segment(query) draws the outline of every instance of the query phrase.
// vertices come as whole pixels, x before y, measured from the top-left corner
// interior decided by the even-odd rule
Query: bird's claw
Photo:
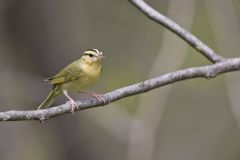
[[[73,114],[75,111],[76,110],[80,109],[78,107],[78,106],[74,100],[70,100],[65,103],[68,103],[71,108],[71,111],[69,111]]]
[[[105,105],[106,102],[104,98],[103,99],[102,95],[98,94],[92,94],[93,98],[94,96],[98,101],[102,101]]]
[[[107,104],[105,100],[101,94],[90,93],[86,92],[81,92],[79,93],[86,94],[92,96],[98,100],[99,101],[101,101],[105,104]]]

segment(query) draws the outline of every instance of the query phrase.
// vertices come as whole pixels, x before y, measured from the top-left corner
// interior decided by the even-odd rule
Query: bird
[[[50,107],[53,102],[55,101],[56,97],[62,94],[64,94],[69,101],[71,108],[71,112],[73,113],[77,108],[78,110],[78,106],[74,100],[70,97],[68,93],[71,92],[80,92],[84,89],[95,83],[98,80],[102,70],[102,61],[105,57],[102,52],[97,49],[87,49],[82,55],[80,59],[74,61],[68,65],[58,73],[56,75],[49,78],[44,81],[51,83],[53,87],[52,88],[52,89],[45,100],[39,105],[37,109],[41,109]]]

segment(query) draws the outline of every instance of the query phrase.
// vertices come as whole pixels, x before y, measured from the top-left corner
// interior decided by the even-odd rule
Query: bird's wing
[[[73,63],[71,64],[62,70],[57,74],[54,76],[47,79],[46,80],[46,81],[51,83],[54,84],[58,84],[67,82],[72,81],[79,78],[82,74],[82,72],[78,65],[77,65]]]

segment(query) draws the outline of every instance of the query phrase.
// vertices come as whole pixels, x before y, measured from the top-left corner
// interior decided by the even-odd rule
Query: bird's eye
[[[93,54],[89,54],[90,58],[91,57],[95,56]]]

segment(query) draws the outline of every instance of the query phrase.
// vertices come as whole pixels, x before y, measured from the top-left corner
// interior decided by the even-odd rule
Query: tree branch
[[[212,78],[220,74],[227,72],[236,71],[240,69],[240,58],[232,58],[218,63],[206,66],[189,68],[169,73],[164,74],[158,77],[151,79],[135,84],[118,89],[103,95],[102,97],[106,102],[110,103],[122,98],[131,96],[139,94],[173,83],[180,81],[196,78],[208,78],[206,79]],[[6,121],[27,120],[37,120],[44,121],[57,116],[64,114],[70,113],[71,109],[67,104],[41,110],[25,111],[12,111],[0,112],[0,121]],[[105,105],[104,102],[101,102],[93,98],[81,102],[79,101],[77,102],[79,109],[77,110],[82,110]]]
[[[176,23],[167,17],[163,15],[154,9],[145,2],[142,0],[128,0],[135,6],[148,17],[158,23],[162,25],[170,30],[174,33],[176,34],[189,44],[203,55],[209,60],[214,63],[223,61],[225,59],[216,53],[209,47],[196,37]]]
[[[171,20],[159,13],[148,5],[142,0],[128,0],[133,4],[146,15],[151,19],[162,25],[170,30],[179,36],[188,43],[201,53],[208,59],[215,64],[199,67],[195,67],[164,74],[158,77],[151,79],[135,84],[118,89],[103,95],[104,102],[102,100],[102,102],[92,98],[81,102],[77,100],[78,107],[79,107],[77,111],[95,107],[107,105],[104,101],[110,103],[122,98],[131,96],[139,94],[173,83],[180,81],[197,78],[212,78],[220,74],[227,72],[236,71],[240,69],[240,58],[225,59],[217,54],[210,48],[205,44],[190,33],[185,30],[177,24]],[[57,116],[65,114],[70,113],[72,107],[66,104],[42,110],[23,111],[19,111],[11,110],[13,111],[0,112],[0,121],[6,121],[29,120],[37,120],[44,121]]]

